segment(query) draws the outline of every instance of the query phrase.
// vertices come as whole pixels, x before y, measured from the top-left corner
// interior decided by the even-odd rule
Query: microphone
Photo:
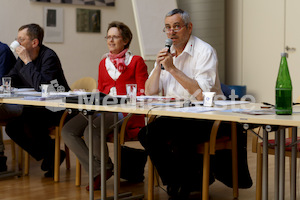
[[[168,51],[170,54],[170,49],[172,45],[172,43],[173,43],[171,39],[170,40],[169,38],[165,40],[165,47],[168,47]],[[161,69],[164,70],[164,68],[162,64],[161,65]]]

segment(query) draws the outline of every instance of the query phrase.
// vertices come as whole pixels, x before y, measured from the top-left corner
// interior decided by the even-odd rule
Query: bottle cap
[[[289,55],[285,52],[283,53],[281,53],[281,57],[287,57]]]

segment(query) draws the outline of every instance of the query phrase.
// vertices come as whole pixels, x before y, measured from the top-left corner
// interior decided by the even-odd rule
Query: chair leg
[[[204,145],[203,165],[203,172],[202,189],[202,200],[208,200],[209,198],[209,181],[210,165],[210,161],[209,146],[209,142],[205,142]]]
[[[24,151],[24,155],[25,153],[24,158],[25,156],[24,162],[25,160],[24,167],[24,175],[29,175],[29,156],[28,152]]]
[[[12,156],[12,160],[16,160],[16,156],[15,145],[14,141],[10,139],[11,148]],[[0,126],[0,136],[3,142],[3,126]]]
[[[54,181],[57,182],[60,180],[60,143],[59,128],[57,127],[55,127],[55,152],[54,169]]]
[[[63,146],[65,146],[66,160],[66,169],[70,169],[71,168],[70,159],[70,153],[69,148],[65,145]]]
[[[10,140],[11,148],[12,156],[12,160],[16,160],[16,156],[15,143],[13,140]]]
[[[257,148],[257,168],[256,172],[257,170],[256,179],[256,200],[261,200],[262,198],[262,148],[263,147],[259,146]]]
[[[153,200],[154,198],[154,167],[151,160],[149,156],[148,157],[148,200]]]
[[[292,184],[292,177],[291,179],[292,173],[292,159],[293,158],[289,157],[289,163],[290,177],[290,188]],[[298,149],[296,152],[296,158],[298,158]]]
[[[121,171],[121,145],[119,140],[118,142],[118,153],[117,151],[118,155],[118,170],[119,174],[118,172],[118,178],[117,176],[118,184],[117,182],[118,186],[118,192],[120,188]]]
[[[237,123],[233,122],[231,124],[231,135],[232,153],[232,170],[233,188],[233,196],[234,198],[238,198],[238,165],[237,148],[237,135],[236,124]]]
[[[23,156],[23,149],[17,145],[18,151],[18,166],[19,170],[23,170],[24,166],[22,165],[24,164],[23,161],[24,161]]]
[[[80,186],[81,184],[81,165],[77,157],[76,160],[76,173],[75,184],[76,186]]]
[[[156,168],[154,167],[153,166],[154,170],[153,168],[154,182],[154,186],[157,187],[158,187],[160,183],[159,182],[159,175]]]

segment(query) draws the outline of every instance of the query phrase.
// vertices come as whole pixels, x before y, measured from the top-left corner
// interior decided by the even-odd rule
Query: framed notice
[[[76,11],[76,28],[77,32],[93,32],[100,33],[101,29],[101,25],[100,21],[101,17],[101,12],[100,10],[86,9],[81,9],[77,8]]]
[[[63,41],[63,10],[62,8],[44,7],[44,29],[45,33],[44,36],[44,40],[45,42],[54,43],[62,43]]]

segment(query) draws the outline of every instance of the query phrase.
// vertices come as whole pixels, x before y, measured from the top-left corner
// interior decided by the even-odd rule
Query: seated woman
[[[109,24],[106,38],[109,51],[101,61],[99,65],[98,90],[104,93],[114,95],[126,95],[126,84],[137,84],[137,95],[143,95],[145,90],[145,82],[148,77],[147,67],[142,57],[134,55],[128,50],[132,38],[132,34],[129,28],[121,22],[116,21]],[[62,136],[65,143],[76,155],[85,170],[88,171],[89,167],[88,150],[88,121],[82,114],[78,114],[66,123],[62,130]],[[93,116],[93,151],[94,157],[93,161],[94,177],[94,190],[100,190],[100,114],[96,112]],[[137,137],[138,132],[145,124],[143,115],[134,115],[129,121],[126,128],[126,133],[128,138],[132,138]],[[105,157],[107,169],[106,177],[108,179],[112,176],[113,164],[109,156],[107,147],[106,145]],[[108,128],[114,123],[112,112],[105,115],[105,133],[107,134],[113,130]],[[123,118],[123,114],[119,113],[119,119]],[[85,188],[89,191],[89,185]],[[82,138],[84,135],[84,141]]]

